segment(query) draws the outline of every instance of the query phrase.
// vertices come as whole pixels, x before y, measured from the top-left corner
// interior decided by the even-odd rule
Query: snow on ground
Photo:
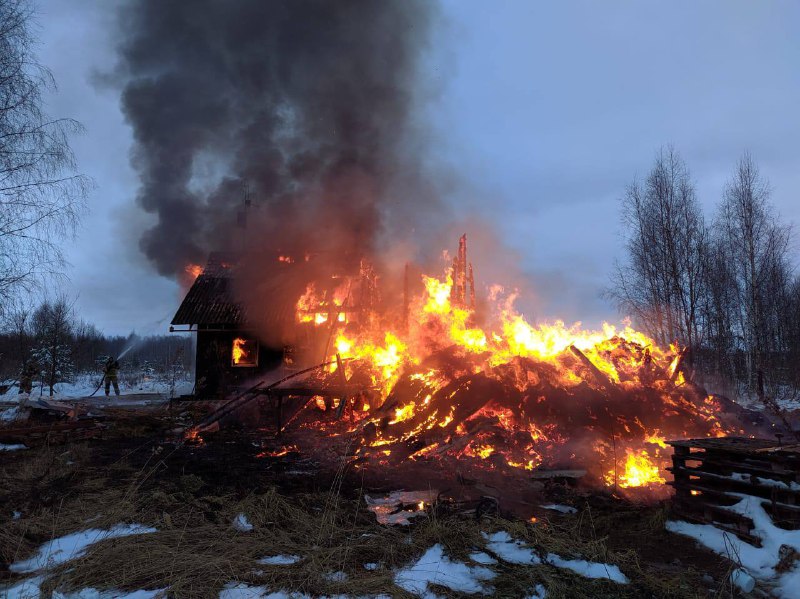
[[[4,589],[0,588],[0,596],[4,599],[40,599],[40,586],[43,581],[42,575],[17,582]]]
[[[42,545],[37,553],[31,558],[13,563],[9,568],[10,572],[23,573],[33,572],[61,564],[83,555],[89,546],[100,541],[132,535],[156,532],[156,529],[137,524],[120,524],[108,530],[92,529],[82,531],[51,540]]]
[[[788,484],[782,481],[776,480],[769,478],[762,478],[754,475],[742,473],[732,473],[730,478],[737,481],[768,486],[796,491],[800,490],[800,483],[792,481]]]
[[[266,597],[270,597],[270,599],[283,599],[290,596],[285,594],[274,593],[270,594],[265,587],[257,586],[252,586],[242,583],[228,583],[219,595],[219,599],[262,599]],[[304,596],[297,594],[297,599]]]
[[[226,585],[219,595],[219,599],[312,599],[312,597],[304,593],[283,591],[271,592],[264,587],[260,586],[251,586],[244,583],[237,583],[231,582]],[[349,599],[392,599],[387,595],[376,595],[378,596],[357,597],[353,597]],[[343,595],[338,595],[330,597],[320,597],[316,599],[348,599],[348,597]]]
[[[765,500],[751,496],[729,493],[740,498],[739,502],[726,509],[750,517],[754,524],[753,534],[762,540],[762,547],[757,548],[742,540],[711,525],[692,524],[684,521],[667,521],[667,530],[694,538],[701,544],[739,564],[757,579],[775,585],[774,596],[786,599],[796,599],[800,588],[800,564],[795,563],[793,569],[783,573],[776,572],[775,568],[780,560],[780,549],[783,544],[800,552],[800,530],[786,530],[775,526],[762,505]]]
[[[296,555],[276,555],[262,558],[258,560],[258,564],[271,565],[291,565],[297,563],[302,559]]]
[[[241,532],[249,532],[254,529],[254,525],[250,523],[247,517],[244,513],[239,513],[234,519],[232,523],[233,528]]]
[[[54,399],[64,399],[86,397],[94,393],[94,397],[105,397],[104,385],[98,386],[102,375],[95,373],[82,373],[75,376],[72,382],[65,382],[57,383],[54,387]],[[128,384],[124,375],[121,375],[119,383],[121,396],[144,394],[160,394],[169,395],[171,388],[170,382],[161,377],[154,377],[136,384]],[[16,383],[10,386],[4,395],[0,395],[0,402],[17,403],[24,399],[39,397],[49,397],[49,387],[45,386],[43,390],[38,382],[34,384],[31,394],[18,394],[19,387]],[[175,380],[174,396],[191,393],[193,386],[193,380],[189,379]],[[111,397],[115,397],[113,385],[110,390]]]
[[[616,565],[588,561],[577,559],[567,559],[550,552],[543,558],[536,554],[533,550],[517,540],[513,540],[507,531],[499,531],[490,535],[484,534],[488,541],[487,548],[493,552],[505,561],[518,564],[529,564],[533,565],[542,563],[570,570],[588,578],[598,578],[607,579],[620,584],[626,584],[630,581],[619,569]]]
[[[443,547],[439,544],[435,544],[417,562],[397,572],[394,580],[396,585],[411,593],[422,595],[428,591],[428,585],[433,584],[444,586],[454,591],[464,593],[490,593],[492,589],[485,586],[484,582],[493,579],[496,575],[493,571],[481,566],[470,567],[462,563],[452,561],[444,555]]]
[[[492,565],[497,563],[497,560],[496,560],[487,554],[483,552],[476,552],[469,555],[471,560],[482,565]]]
[[[0,443],[0,451],[14,451],[27,449],[26,445],[20,444],[4,444]]]
[[[11,422],[17,419],[19,415],[19,407],[11,407],[0,411],[0,422]]]
[[[547,592],[544,586],[540,584],[537,584],[532,594],[527,596],[525,599],[546,599],[547,595]]]

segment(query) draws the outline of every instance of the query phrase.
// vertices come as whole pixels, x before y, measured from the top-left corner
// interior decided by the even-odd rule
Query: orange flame
[[[236,338],[233,340],[232,351],[232,356],[234,364],[241,364],[243,359],[246,355],[246,352],[244,348],[246,341],[241,338]]]

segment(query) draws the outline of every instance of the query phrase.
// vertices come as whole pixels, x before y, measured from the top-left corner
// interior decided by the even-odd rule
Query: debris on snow
[[[424,491],[397,491],[383,497],[373,497],[365,494],[364,498],[369,510],[376,514],[379,524],[396,525],[410,525],[410,518],[426,515],[425,506],[433,503],[438,495],[438,490],[426,490]]]

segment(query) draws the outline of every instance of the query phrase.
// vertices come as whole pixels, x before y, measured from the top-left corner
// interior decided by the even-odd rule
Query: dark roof
[[[171,325],[236,325],[244,322],[244,315],[241,305],[232,298],[231,291],[231,279],[227,276],[216,276],[203,273],[197,277],[174,316]]]

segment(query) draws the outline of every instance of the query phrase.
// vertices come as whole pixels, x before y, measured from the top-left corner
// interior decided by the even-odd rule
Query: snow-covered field
[[[121,395],[148,394],[159,394],[176,396],[191,393],[193,385],[192,377],[188,376],[172,381],[165,377],[153,376],[149,377],[137,375],[130,377],[120,376],[119,386]],[[95,373],[85,373],[74,376],[72,382],[57,383],[54,387],[54,399],[64,399],[86,397],[94,393],[94,397],[105,397],[104,387],[101,383],[101,376]],[[0,403],[17,402],[20,398],[19,390],[17,381],[7,381],[9,388],[6,393],[0,396]],[[36,382],[29,397],[49,397],[49,387],[42,388],[40,384]],[[110,396],[115,395],[113,385],[110,390]]]

